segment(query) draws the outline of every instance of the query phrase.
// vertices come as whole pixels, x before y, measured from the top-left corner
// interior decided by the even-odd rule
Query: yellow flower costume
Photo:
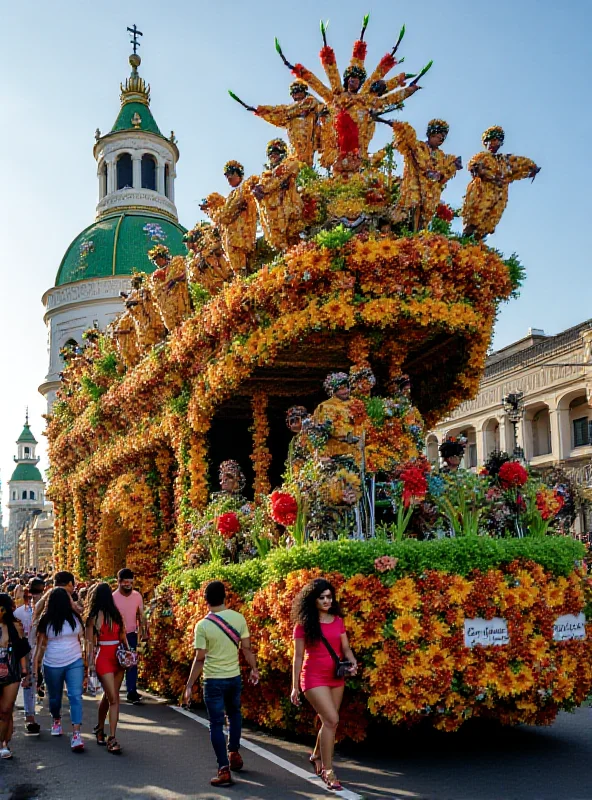
[[[255,247],[256,241],[257,211],[254,199],[251,194],[251,186],[257,180],[256,176],[252,176],[230,192],[226,200],[217,193],[213,193],[206,198],[204,209],[220,231],[223,249],[234,273],[246,275],[249,258]]]
[[[416,132],[410,124],[402,122],[393,122],[394,145],[404,158],[404,169],[397,211],[397,221],[401,221],[406,216],[411,213],[415,214],[414,226],[415,230],[427,227],[436,212],[445,183],[455,175],[457,170],[457,157],[443,152],[438,148],[431,148],[426,142],[418,140]],[[441,177],[436,177],[438,172]]]
[[[507,205],[509,184],[514,181],[534,176],[538,170],[537,165],[529,158],[498,153],[486,150],[475,155],[467,166],[473,177],[468,186],[463,206],[462,214],[466,231],[480,238],[493,233]],[[504,136],[502,128],[490,128],[483,135],[484,144],[495,136],[502,143]]]
[[[299,233],[302,228],[301,218],[303,209],[302,200],[297,190],[296,181],[299,172],[303,165],[292,155],[283,160],[276,166],[264,171],[260,177],[258,186],[262,196],[257,201],[260,219],[265,238],[272,247],[279,250],[284,250],[297,242]]]
[[[328,440],[322,451],[322,455],[331,457],[344,455],[351,456],[358,464],[360,461],[360,448],[358,442],[349,442],[345,440],[360,436],[353,422],[351,412],[351,405],[358,402],[354,399],[344,400],[332,396],[317,407],[313,414],[313,420],[319,424],[331,422],[331,432]]]
[[[187,275],[190,283],[198,283],[213,295],[220,291],[224,283],[232,278],[232,271],[223,250],[220,229],[207,223],[203,223],[191,232],[192,240],[188,245],[190,255],[187,260]]]
[[[312,167],[316,145],[316,134],[317,114],[320,107],[319,101],[310,95],[291,104],[272,106],[257,106],[255,114],[276,127],[280,127],[286,130],[291,148],[297,160]]]

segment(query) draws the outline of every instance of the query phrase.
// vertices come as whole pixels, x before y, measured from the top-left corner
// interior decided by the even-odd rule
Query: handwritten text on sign
[[[495,617],[490,620],[482,619],[484,618],[465,619],[464,624],[464,638],[465,646],[472,648],[478,645],[486,646],[495,645],[506,645],[510,643],[506,620],[499,617]]]
[[[559,617],[555,620],[554,625],[553,637],[554,641],[562,641],[574,639],[586,639],[585,616],[583,612],[577,615],[567,614]]]

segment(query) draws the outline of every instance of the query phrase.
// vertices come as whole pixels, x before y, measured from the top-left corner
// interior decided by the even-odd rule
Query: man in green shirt
[[[231,769],[237,771],[243,767],[243,761],[239,752],[242,722],[241,711],[241,683],[239,659],[240,648],[251,669],[249,681],[254,684],[258,683],[259,677],[255,657],[252,651],[247,623],[243,615],[225,607],[225,587],[221,581],[212,581],[205,587],[204,596],[210,612],[195,625],[194,640],[195,656],[184,693],[184,702],[189,705],[193,685],[203,671],[204,681],[204,699],[210,721],[210,737],[218,762],[218,775],[211,780],[212,786],[224,786],[232,784]],[[223,730],[225,714],[228,718],[229,730],[228,751]]]

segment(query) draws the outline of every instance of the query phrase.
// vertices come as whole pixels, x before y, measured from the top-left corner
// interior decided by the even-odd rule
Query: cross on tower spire
[[[130,42],[133,46],[133,53],[135,54],[137,53],[137,49],[141,44],[136,37],[143,36],[143,33],[137,29],[136,25],[134,23],[133,28],[127,27],[127,31],[132,34],[133,38]]]
[[[28,405],[26,408],[26,423],[24,424],[28,425],[29,423],[29,418]]]

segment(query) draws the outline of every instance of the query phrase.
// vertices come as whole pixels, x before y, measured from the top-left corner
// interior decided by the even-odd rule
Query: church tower
[[[40,459],[36,455],[37,441],[31,431],[27,413],[24,427],[17,441],[17,454],[14,458],[16,466],[8,483],[8,496],[9,522],[6,537],[6,553],[16,565],[16,549],[19,534],[27,522],[44,510],[45,500],[45,484],[37,465]]]
[[[110,131],[103,135],[97,128],[93,153],[97,164],[98,194],[95,221],[77,236],[69,246],[58,269],[55,285],[44,294],[45,320],[49,330],[49,367],[46,379],[38,390],[47,398],[49,412],[60,384],[60,374],[63,368],[62,349],[82,346],[82,333],[89,328],[104,329],[123,309],[120,292],[129,290],[131,275],[136,271],[150,273],[156,269],[148,257],[148,251],[156,244],[165,244],[173,255],[185,254],[183,236],[186,231],[179,223],[174,199],[176,171],[179,153],[174,132],[167,138],[161,132],[150,109],[150,87],[139,73],[141,59],[137,52],[139,32],[135,26],[128,29],[132,35],[133,52],[129,59],[131,74],[120,87],[120,110]]]

